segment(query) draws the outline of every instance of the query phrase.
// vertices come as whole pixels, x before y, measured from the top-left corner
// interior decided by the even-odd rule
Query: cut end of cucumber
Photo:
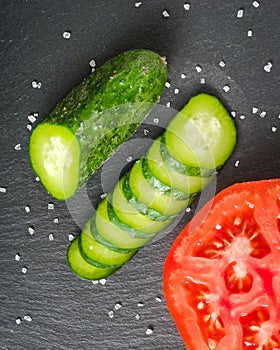
[[[190,166],[211,169],[218,168],[224,164],[231,154],[235,146],[236,140],[236,129],[233,121],[229,114],[221,102],[214,96],[202,93],[193,97],[175,118],[171,122],[165,135],[165,142],[172,157],[173,157],[182,163]]]
[[[79,178],[80,148],[78,140],[68,128],[58,125],[53,125],[46,123],[42,123],[36,127],[31,136],[30,143],[30,156],[32,167],[49,193],[55,198],[60,200],[64,200],[72,196],[77,189]]]

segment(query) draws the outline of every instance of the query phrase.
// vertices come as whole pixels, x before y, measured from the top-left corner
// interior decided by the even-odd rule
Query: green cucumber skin
[[[78,187],[82,186],[92,174],[96,170],[100,167],[105,160],[112,155],[113,151],[129,138],[146,116],[152,107],[152,104],[157,103],[159,98],[163,91],[167,76],[167,70],[162,58],[153,51],[139,49],[126,51],[105,63],[68,94],[56,107],[51,114],[44,119],[42,123],[65,126],[77,137],[80,143],[81,154],[80,159],[80,175]],[[119,108],[122,112],[120,118]]]
[[[171,186],[166,185],[160,181],[157,184],[157,173],[155,169],[152,173],[144,169],[142,164],[144,159],[148,159],[149,150],[144,156],[134,164],[128,173],[124,175],[125,177],[123,187],[125,196],[127,201],[132,198],[141,203],[137,196],[142,196],[143,192],[146,192],[145,196],[149,199],[146,195],[150,194],[151,190],[155,192],[166,196],[166,192],[171,190],[175,190],[174,194],[175,193],[181,193],[180,189],[179,192]],[[122,239],[121,245],[125,245],[125,240],[130,239],[130,245],[134,245],[140,237],[144,238],[146,237],[141,235],[145,233],[137,231],[136,235],[132,227],[123,222],[119,221],[115,213],[112,205],[108,202],[105,213],[108,215],[108,219],[110,224],[118,226],[118,229],[121,229],[120,234],[124,232],[130,235]],[[115,246],[113,242],[106,243],[106,238],[101,236],[96,226],[94,231],[94,223],[95,219],[93,218],[91,224],[92,235],[100,244],[104,244],[104,246],[113,247]],[[139,182],[138,180],[134,183],[139,184],[142,180],[149,188],[149,190],[137,192],[139,194],[135,194],[133,186],[130,186],[130,182],[132,178],[136,180],[139,176]],[[184,203],[184,208],[182,206],[182,210],[193,203],[196,193],[187,193],[190,195],[186,198],[190,199]],[[168,198],[176,203],[185,202],[182,200],[176,199],[171,196],[165,198],[165,202]],[[185,172],[185,165],[176,160],[178,163],[179,167],[182,166],[183,171],[182,173],[189,176],[191,175]],[[148,206],[146,202],[147,209],[156,210],[151,208],[151,204]],[[102,200],[99,204],[105,201],[108,201],[108,198]],[[153,181],[146,181],[153,177]],[[113,231],[109,230],[110,234],[112,237],[112,232]],[[137,249],[141,247],[143,245],[138,245]],[[196,175],[200,175],[202,179],[202,173]],[[162,199],[160,203],[165,203]],[[179,215],[179,210],[175,212]],[[172,215],[172,218],[175,218],[175,215]],[[142,233],[139,237],[138,233]],[[124,249],[119,247],[116,249]],[[176,170],[177,166],[173,169]],[[201,185],[200,191],[203,186]],[[211,180],[210,176],[208,180]],[[109,194],[109,197],[113,194]],[[98,207],[97,209],[97,215],[98,213]],[[162,140],[164,137],[163,133]],[[131,228],[133,230],[130,232]],[[98,237],[99,234],[100,240]],[[140,212],[140,206],[139,209]]]

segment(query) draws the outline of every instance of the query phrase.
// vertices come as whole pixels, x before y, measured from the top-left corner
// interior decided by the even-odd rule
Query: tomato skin
[[[164,293],[169,311],[188,350],[280,350],[280,344],[280,179],[272,179],[236,184],[229,187],[219,193],[208,203],[199,212],[182,231],[176,239],[167,255],[164,267]]]

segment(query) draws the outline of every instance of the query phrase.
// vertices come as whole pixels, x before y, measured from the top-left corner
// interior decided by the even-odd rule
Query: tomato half
[[[176,239],[166,259],[164,270],[164,292],[168,308],[188,349],[195,350],[280,350],[280,344],[280,178],[233,185],[222,191],[197,214]]]

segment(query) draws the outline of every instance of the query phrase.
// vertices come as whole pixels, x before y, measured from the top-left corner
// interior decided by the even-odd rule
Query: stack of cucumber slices
[[[153,142],[145,155],[134,163],[130,170],[119,180],[113,191],[100,201],[93,216],[87,223],[79,236],[72,241],[69,247],[67,256],[69,265],[74,273],[83,279],[92,280],[97,280],[105,278],[112,274],[133,257],[141,247],[152,241],[159,232],[167,228],[180,213],[193,203],[198,193],[210,183],[217,171],[229,158],[235,146],[236,140],[236,129],[233,121],[226,109],[216,97],[206,94],[200,94],[193,97],[169,124],[165,132]]]

